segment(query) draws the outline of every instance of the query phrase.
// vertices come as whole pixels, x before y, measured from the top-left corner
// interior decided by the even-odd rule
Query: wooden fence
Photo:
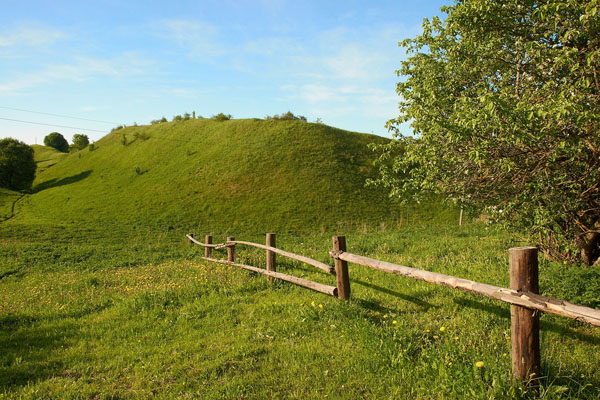
[[[534,384],[540,373],[539,312],[541,311],[566,317],[600,327],[600,310],[582,306],[560,300],[539,295],[538,276],[538,256],[536,247],[519,247],[509,249],[510,289],[499,287],[443,274],[421,270],[353,254],[346,251],[345,236],[333,236],[333,248],[329,256],[334,259],[334,267],[312,259],[276,248],[275,235],[269,232],[266,236],[266,245],[243,241],[237,241],[232,237],[227,237],[226,243],[212,244],[212,236],[206,235],[204,243],[197,241],[192,233],[186,236],[190,242],[205,247],[205,260],[236,266],[266,275],[269,279],[276,278],[297,284],[342,299],[350,299],[350,283],[348,263],[362,265],[381,271],[428,282],[498,300],[511,304],[511,353],[513,374],[517,379]],[[336,287],[330,286],[285,274],[276,272],[275,253],[300,261],[336,276]],[[266,250],[266,269],[235,263],[235,245],[245,245]],[[227,248],[227,261],[211,258],[211,249],[223,249]]]

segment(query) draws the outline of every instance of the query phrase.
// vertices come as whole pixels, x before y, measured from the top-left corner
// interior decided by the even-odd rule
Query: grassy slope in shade
[[[21,201],[16,219],[21,221],[46,223],[108,223],[127,226],[174,227],[203,231],[226,232],[303,231],[330,230],[340,226],[360,227],[365,223],[370,226],[406,218],[406,211],[392,204],[384,191],[364,188],[365,179],[375,173],[371,163],[373,157],[366,144],[387,140],[376,136],[349,132],[323,125],[293,121],[236,120],[221,122],[199,119],[149,126],[131,127],[111,133],[96,143],[95,151],[85,150],[68,155],[55,165],[40,172],[34,183],[34,194]],[[44,160],[61,158],[49,150],[42,157],[40,149],[36,147],[36,155]],[[446,216],[456,214],[451,209]],[[410,215],[422,219],[426,216]]]

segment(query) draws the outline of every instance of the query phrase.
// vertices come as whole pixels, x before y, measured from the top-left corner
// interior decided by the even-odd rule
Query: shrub
[[[212,116],[211,119],[222,122],[222,121],[226,121],[231,119],[233,115],[229,114],[220,113]]]
[[[35,176],[36,167],[33,150],[30,146],[18,140],[10,138],[0,139],[0,187],[16,190],[25,190],[30,188]]]
[[[89,143],[89,139],[87,135],[79,134],[74,134],[72,140],[73,144],[76,149],[81,150],[86,147]]]
[[[179,121],[183,120],[183,117],[181,115],[177,115],[173,117],[173,121]]]
[[[267,116],[266,115],[265,120],[297,120],[305,122],[307,122],[307,118],[305,116],[299,115],[298,116],[294,115],[291,111],[286,112],[286,113],[279,115],[276,114],[272,116]]]
[[[59,151],[64,152],[69,152],[69,145],[63,135],[57,132],[52,132],[44,138],[44,145],[54,148]]]

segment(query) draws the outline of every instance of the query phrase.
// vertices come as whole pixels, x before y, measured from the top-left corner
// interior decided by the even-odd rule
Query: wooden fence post
[[[337,288],[338,290],[338,298],[347,300],[350,296],[350,283],[348,270],[348,266],[347,262],[337,258],[334,258],[335,266]],[[333,252],[346,252],[346,245],[345,236],[333,236]]]
[[[191,246],[192,245],[194,244],[192,240],[188,238],[188,242]],[[193,233],[189,233],[188,236],[192,238],[194,238],[194,234]]]
[[[276,272],[276,253],[266,249],[266,270]],[[273,233],[266,233],[266,245],[270,247],[276,247],[276,235]],[[269,281],[273,281],[274,279],[269,277]]]
[[[208,247],[205,247],[204,249],[205,257],[207,258],[211,258],[212,252],[212,248]],[[205,238],[205,244],[212,244],[212,235],[206,235]]]
[[[227,257],[229,262],[235,262],[235,245],[231,246],[228,246],[227,249]],[[227,237],[226,241],[228,242],[233,241],[236,239],[233,237]]]
[[[530,383],[540,376],[540,353],[539,330],[539,311],[511,304],[511,332],[512,370],[515,378]],[[531,292],[537,294],[539,293],[538,274],[538,256],[536,247],[519,247],[509,249],[510,279],[510,288],[514,290]]]

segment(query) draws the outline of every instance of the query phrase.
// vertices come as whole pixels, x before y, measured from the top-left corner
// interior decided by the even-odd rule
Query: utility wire
[[[39,114],[44,115],[54,116],[72,119],[82,120],[87,121],[103,123],[117,125],[120,123],[98,120],[76,117],[62,115],[43,112],[29,110],[0,106],[1,109],[24,112]]]
[[[99,130],[93,129],[83,128],[68,126],[59,125],[43,123],[14,119],[4,118],[0,117],[0,120],[12,121],[17,122],[33,124],[47,126],[65,128],[80,130],[87,131],[91,131],[95,132],[106,133],[106,130]]]

